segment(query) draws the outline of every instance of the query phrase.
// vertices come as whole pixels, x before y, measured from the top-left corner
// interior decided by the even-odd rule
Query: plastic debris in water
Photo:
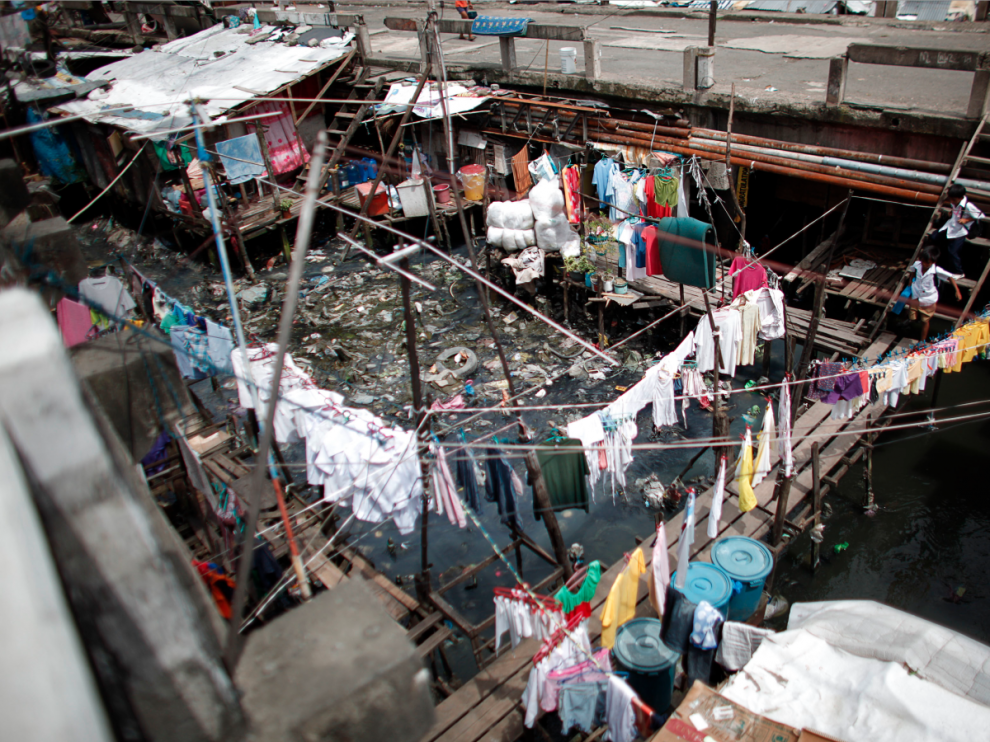
[[[849,542],[842,542],[844,543],[834,545],[833,549],[835,553],[839,553],[845,550],[849,547]]]

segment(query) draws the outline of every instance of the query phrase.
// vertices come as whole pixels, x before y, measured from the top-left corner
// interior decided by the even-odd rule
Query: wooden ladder
[[[986,251],[986,262],[978,280],[970,286],[970,282],[967,278],[956,282],[962,287],[969,288],[970,293],[962,313],[957,318],[954,326],[958,328],[963,322],[971,310],[977,296],[990,273],[990,240],[985,237],[978,237],[967,240],[968,242],[981,248]],[[983,132],[990,114],[985,114],[981,120],[973,137],[968,144],[964,154],[953,173],[953,177],[970,163],[983,166],[990,165],[990,159],[970,155],[974,146],[980,139],[990,139],[990,134]],[[990,199],[990,192],[979,189],[968,189],[968,192],[986,199]],[[990,219],[984,217],[982,221],[986,224],[990,223]],[[941,195],[944,199],[945,192]],[[938,206],[941,207],[941,199]]]
[[[942,209],[949,188],[954,182],[965,163],[971,161],[979,161],[969,156],[974,146],[982,137],[989,136],[982,133],[988,118],[985,114],[979,122],[970,140],[963,146],[945,183],[927,224],[908,264],[908,272],[918,259],[933,226]],[[879,333],[893,304],[898,301],[907,281],[907,271],[898,282],[882,311],[869,337],[871,343]],[[960,319],[969,311],[978,292],[990,269],[990,257],[979,281],[972,285],[968,280],[959,284],[961,288],[971,288],[970,297]],[[990,245],[990,240],[976,240],[976,242]]]

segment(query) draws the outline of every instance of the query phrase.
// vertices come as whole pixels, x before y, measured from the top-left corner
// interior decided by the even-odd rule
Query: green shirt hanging
[[[592,601],[601,577],[601,564],[597,560],[590,563],[583,583],[577,592],[573,593],[565,587],[561,588],[553,597],[562,604],[564,614],[569,613],[580,604]]]
[[[552,511],[557,512],[573,508],[583,508],[586,512],[590,511],[589,496],[587,482],[588,468],[587,459],[582,449],[583,443],[577,439],[565,439],[554,441],[562,446],[573,447],[572,450],[540,450],[537,457],[549,495]],[[534,516],[538,520],[542,517],[534,497]]]

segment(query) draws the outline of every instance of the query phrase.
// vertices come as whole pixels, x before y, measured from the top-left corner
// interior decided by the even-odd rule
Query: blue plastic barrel
[[[639,618],[630,620],[618,628],[612,652],[615,669],[628,672],[628,683],[644,703],[660,714],[665,713],[671,702],[677,660],[679,655],[666,647],[661,638],[661,620],[654,618]]]
[[[681,591],[688,600],[696,604],[706,601],[718,610],[725,616],[732,596],[732,580],[722,569],[712,564],[701,562],[691,562],[688,567],[685,586]],[[676,586],[678,573],[676,570],[671,579],[671,587]]]
[[[728,620],[743,622],[751,617],[759,605],[765,582],[773,567],[773,557],[769,548],[761,542],[745,536],[731,536],[719,540],[712,548],[711,555],[712,563],[725,572],[733,582],[733,594],[729,604]]]

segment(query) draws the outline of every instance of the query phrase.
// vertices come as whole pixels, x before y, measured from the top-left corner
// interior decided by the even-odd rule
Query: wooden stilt
[[[820,443],[816,440],[812,445],[811,455],[812,465],[812,484],[814,523],[815,530],[822,524],[822,501],[820,467]],[[811,564],[812,572],[819,567],[821,542],[816,540],[817,536],[813,534],[812,541]]]
[[[874,434],[867,432],[864,438],[863,447],[866,453],[865,455],[866,459],[863,472],[864,480],[864,510],[869,515],[874,515],[877,509],[875,502],[875,496],[873,486],[873,450]],[[867,431],[869,431],[869,425],[871,418],[867,417]]]

